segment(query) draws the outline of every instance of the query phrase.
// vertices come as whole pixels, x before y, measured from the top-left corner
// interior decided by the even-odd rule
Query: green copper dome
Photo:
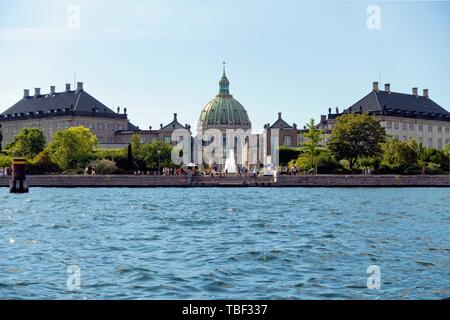
[[[219,83],[220,89],[218,95],[205,106],[200,115],[200,124],[203,129],[212,128],[230,128],[239,129],[237,128],[248,129],[252,127],[247,112],[243,106],[236,100],[233,97],[229,92],[229,82],[226,76],[224,67],[223,75]]]

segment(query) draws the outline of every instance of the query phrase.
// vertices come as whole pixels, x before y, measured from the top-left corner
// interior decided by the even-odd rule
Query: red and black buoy
[[[26,159],[24,158],[14,158],[12,161],[12,176],[10,182],[10,188],[9,186],[10,193],[28,193],[29,189],[28,187],[28,183],[26,180],[26,175],[25,171],[26,163]]]

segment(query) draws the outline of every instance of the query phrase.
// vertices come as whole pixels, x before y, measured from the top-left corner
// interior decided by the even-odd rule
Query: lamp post
[[[158,174],[156,175],[160,175],[160,154],[161,152],[158,148],[157,152],[158,158]]]

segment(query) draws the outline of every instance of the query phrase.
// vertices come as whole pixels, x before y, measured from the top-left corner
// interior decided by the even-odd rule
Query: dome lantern
[[[223,74],[221,79],[219,82],[219,95],[230,95],[229,90],[229,85],[230,83],[227,77],[226,78],[225,62],[223,62]]]

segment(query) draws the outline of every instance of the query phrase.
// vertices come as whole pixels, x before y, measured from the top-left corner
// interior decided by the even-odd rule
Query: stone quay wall
[[[129,175],[93,176],[71,175],[39,175],[35,176],[27,176],[27,180],[30,187],[62,187],[66,188],[77,187],[198,187],[450,187],[450,175],[428,176],[363,175],[326,175],[304,176],[278,176],[276,183],[272,177],[259,177],[255,178],[249,177],[232,176],[220,177],[198,176],[190,178],[186,176],[143,176]],[[0,177],[0,186],[7,187],[9,184],[10,177]]]

